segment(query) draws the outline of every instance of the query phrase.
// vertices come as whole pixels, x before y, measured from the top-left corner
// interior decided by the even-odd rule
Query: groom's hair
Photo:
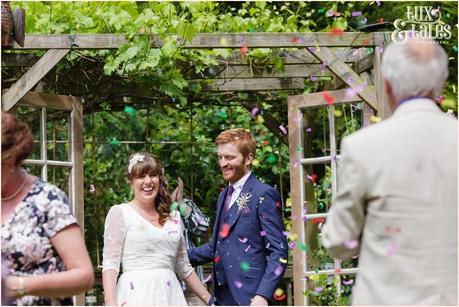
[[[256,146],[256,142],[254,138],[249,131],[242,128],[236,128],[234,129],[226,130],[220,133],[217,137],[215,141],[216,145],[221,145],[230,143],[235,144],[241,154],[245,157],[251,152],[255,158]]]

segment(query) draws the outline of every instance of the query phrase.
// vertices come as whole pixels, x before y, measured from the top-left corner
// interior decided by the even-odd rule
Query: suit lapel
[[[232,205],[230,211],[227,213],[231,214],[230,219],[229,217],[228,223],[230,226],[230,231],[232,230],[231,229],[237,221],[239,217],[242,212],[242,210],[238,210],[237,205],[237,199]],[[252,173],[247,180],[244,185],[238,198],[243,194],[250,194],[253,188],[256,179],[254,175]],[[254,200],[250,199],[249,203],[247,205]]]
[[[216,248],[216,243],[218,238],[221,222],[223,212],[224,200],[228,187],[227,187],[220,193],[218,198],[217,205],[217,211],[216,220],[213,232],[213,247],[214,253]]]

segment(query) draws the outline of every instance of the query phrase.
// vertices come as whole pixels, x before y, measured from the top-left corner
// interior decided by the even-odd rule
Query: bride
[[[211,296],[199,279],[189,262],[182,236],[182,225],[179,211],[170,211],[171,199],[165,188],[165,179],[160,161],[149,153],[142,152],[131,155],[127,169],[127,177],[134,193],[134,199],[127,203],[113,206],[108,212],[105,223],[103,257],[103,284],[105,305],[186,305],[185,297],[177,276],[185,282],[188,288],[192,291],[204,302],[209,302]],[[121,262],[122,273],[117,282]]]

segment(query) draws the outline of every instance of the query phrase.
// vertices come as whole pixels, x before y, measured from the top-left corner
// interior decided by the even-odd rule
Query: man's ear
[[[391,111],[394,111],[396,107],[397,101],[395,101],[395,97],[394,96],[392,87],[389,82],[385,79],[384,80],[384,90],[386,94],[388,106]]]
[[[254,157],[253,153],[249,153],[245,158],[245,165],[251,165],[252,161],[253,161]]]

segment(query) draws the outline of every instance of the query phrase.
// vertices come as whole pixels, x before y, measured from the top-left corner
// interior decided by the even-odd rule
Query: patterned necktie
[[[234,191],[234,190],[233,186],[230,186],[227,191],[227,194],[225,199],[225,203],[224,208],[225,206],[225,212],[228,212],[230,208],[232,195]]]

